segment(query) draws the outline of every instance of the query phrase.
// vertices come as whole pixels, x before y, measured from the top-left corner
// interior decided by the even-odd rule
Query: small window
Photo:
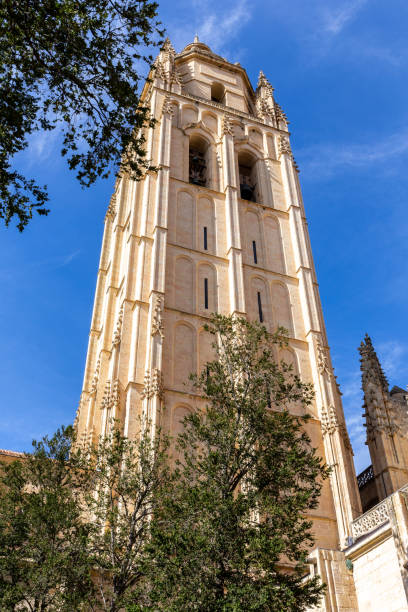
[[[257,264],[257,256],[256,241],[252,241],[253,251],[253,253],[254,263]]]
[[[190,139],[189,152],[189,182],[196,185],[205,186],[207,185],[207,153],[208,145],[201,137],[193,137]]]
[[[205,309],[208,309],[208,278],[205,278],[204,281],[204,293]]]
[[[211,100],[220,103],[224,104],[225,94],[225,89],[223,85],[219,83],[213,83],[211,87]]]
[[[258,201],[257,196],[256,169],[255,165],[256,161],[251,155],[245,152],[241,152],[238,157],[240,192],[241,199],[256,202]]]
[[[263,313],[262,308],[261,295],[259,291],[257,293],[258,307],[259,319],[262,324],[263,321]]]
[[[208,250],[208,244],[207,231],[207,227],[204,227],[203,230],[203,234],[204,250]]]

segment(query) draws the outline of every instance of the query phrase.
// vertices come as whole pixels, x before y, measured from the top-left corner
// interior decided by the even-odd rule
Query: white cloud
[[[226,2],[217,4],[209,0],[201,0],[193,3],[193,10],[188,13],[188,21],[178,20],[168,24],[167,30],[176,50],[180,51],[184,46],[192,42],[196,33],[202,42],[210,46],[213,51],[220,53],[227,51],[231,41],[238,36],[240,31],[251,18],[251,12],[248,0],[240,0],[236,3]]]
[[[407,354],[407,346],[396,340],[392,340],[378,344],[376,348],[375,346],[382,367],[387,378],[391,379],[402,379],[400,382],[400,386],[404,385],[407,381],[404,380],[408,372],[406,356]]]
[[[34,268],[49,267],[52,269],[57,269],[68,265],[81,253],[81,249],[79,249],[65,255],[58,255],[42,260],[32,261],[29,265],[30,268]]]
[[[63,257],[62,262],[56,267],[63,267],[67,265],[81,253],[81,250],[79,249]]]
[[[325,2],[322,14],[323,18],[323,29],[331,35],[338,35],[345,27],[356,15],[362,7],[366,4],[367,0],[351,0],[338,6],[333,10],[330,11]]]
[[[335,143],[318,144],[294,151],[296,158],[300,163],[301,170],[305,171],[306,180],[317,180],[329,178],[336,172],[349,169],[369,167],[374,164],[379,168],[379,162],[385,162],[408,152],[408,131],[406,130],[394,134],[385,139],[361,144],[356,143],[346,144]]]

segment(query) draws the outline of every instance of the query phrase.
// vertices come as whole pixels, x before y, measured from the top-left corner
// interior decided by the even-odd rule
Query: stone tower
[[[118,179],[106,216],[83,388],[76,424],[80,437],[93,441],[106,430],[111,416],[120,420],[125,436],[137,436],[139,415],[146,414],[174,435],[189,408],[202,402],[185,383],[190,372],[197,372],[211,356],[210,341],[202,328],[211,312],[234,313],[264,322],[270,331],[281,325],[289,330],[290,344],[275,357],[291,363],[305,381],[312,381],[316,394],[308,428],[314,445],[332,468],[330,480],[324,483],[320,506],[312,514],[318,545],[325,549],[344,549],[351,535],[351,522],[361,512],[350,443],[346,430],[340,396],[332,368],[296,166],[291,151],[286,116],[274,98],[274,90],[261,71],[256,91],[252,87],[245,70],[237,63],[230,63],[197,39],[177,55],[169,40],[165,42],[141,96],[158,123],[146,132],[147,156],[160,171],[148,174],[138,183],[123,176]]]
[[[408,483],[408,392],[398,387],[394,387],[389,391],[389,385],[371,341],[367,334],[359,349],[361,357],[362,385],[364,393],[364,413],[367,436],[367,443],[371,458],[373,475],[375,482],[378,501],[382,500]]]

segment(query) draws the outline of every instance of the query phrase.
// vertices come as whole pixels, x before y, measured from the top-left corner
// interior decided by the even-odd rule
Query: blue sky
[[[362,419],[359,362],[356,348],[367,330],[372,338],[391,384],[408,384],[407,276],[408,236],[407,198],[408,182],[408,47],[406,40],[408,5],[405,0],[290,0],[249,1],[167,0],[160,4],[160,16],[177,51],[193,40],[194,34],[232,62],[239,61],[246,69],[254,86],[261,68],[274,86],[276,98],[289,116],[294,154],[298,164],[334,367],[340,383],[358,471],[369,465]],[[26,173],[49,186],[52,212],[47,218],[38,218],[20,235],[14,227],[0,228],[0,336],[2,340],[0,448],[29,450],[32,439],[54,431],[61,423],[72,423],[80,393],[105,210],[113,187],[113,178],[83,191],[58,154],[58,135],[38,135],[19,161]]]

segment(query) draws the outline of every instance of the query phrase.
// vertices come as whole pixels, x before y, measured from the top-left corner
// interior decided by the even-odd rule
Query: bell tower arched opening
[[[219,83],[216,82],[211,85],[211,100],[220,103],[224,103],[225,95],[225,89],[223,85]]]
[[[191,135],[189,143],[189,182],[196,185],[207,186],[209,177],[208,150],[208,144],[205,139],[197,135]]]
[[[240,198],[246,200],[256,202],[258,201],[257,174],[256,165],[256,158],[246,151],[242,151],[238,155],[239,180],[240,188]]]

